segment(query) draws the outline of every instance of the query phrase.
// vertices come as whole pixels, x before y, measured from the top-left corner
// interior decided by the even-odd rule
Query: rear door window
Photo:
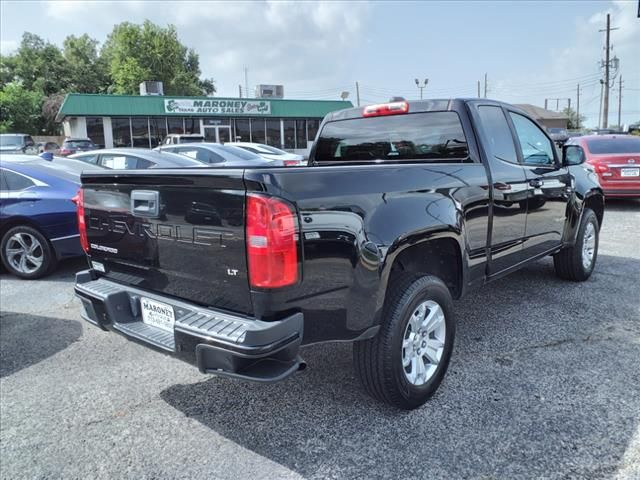
[[[136,169],[137,167],[138,159],[134,157],[117,154],[101,154],[101,163],[104,167],[112,169]]]
[[[470,161],[466,138],[458,115],[454,112],[426,112],[420,113],[342,120],[325,124],[318,139],[315,157],[316,162],[348,163],[441,162],[459,162]]]
[[[24,190],[31,187],[35,185],[33,181],[28,178],[24,176],[8,170],[4,170],[4,179],[6,183],[8,191],[17,191]]]
[[[481,122],[482,131],[489,150],[488,154],[500,160],[512,163],[517,164],[518,160],[513,137],[502,108],[497,106],[479,106],[478,111]]]

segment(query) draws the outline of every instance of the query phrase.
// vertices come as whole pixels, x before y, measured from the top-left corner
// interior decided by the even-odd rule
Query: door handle
[[[541,188],[543,185],[543,180],[539,179],[532,179],[529,181],[529,185],[532,187],[537,188]]]
[[[149,217],[159,217],[159,194],[157,191],[137,190],[133,190],[131,193],[131,212],[133,215]]]

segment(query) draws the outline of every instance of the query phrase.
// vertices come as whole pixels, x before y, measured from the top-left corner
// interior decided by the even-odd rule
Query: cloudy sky
[[[620,28],[612,33],[613,53],[620,58],[620,73],[623,79],[622,123],[640,121],[640,23],[637,0],[596,1],[392,2],[307,2],[121,1],[1,1],[0,40],[3,55],[15,49],[24,30],[34,32],[59,45],[66,35],[87,33],[102,42],[118,21],[142,22],[145,18],[162,25],[175,24],[182,42],[198,51],[204,76],[216,78],[219,96],[237,96],[239,83],[244,85],[244,66],[248,68],[250,90],[256,83],[283,84],[287,98],[337,99],[342,91],[348,91],[355,104],[355,81],[359,82],[362,103],[382,102],[394,95],[417,98],[414,78],[429,79],[425,97],[476,96],[478,82],[488,75],[488,97],[512,102],[544,105],[545,98],[570,98],[575,106],[577,83],[581,85],[581,113],[587,114],[587,124],[594,127],[598,123],[601,71],[598,64],[603,55],[605,13],[612,13],[612,25]],[[618,77],[611,94],[610,123],[618,123]]]

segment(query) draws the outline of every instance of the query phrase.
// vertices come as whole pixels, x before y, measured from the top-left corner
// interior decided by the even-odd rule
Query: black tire
[[[573,246],[564,248],[553,257],[555,270],[558,277],[566,280],[575,281],[585,281],[590,277],[596,264],[599,242],[599,226],[596,214],[591,209],[585,208],[578,231],[576,241]],[[592,225],[595,236],[595,248],[592,259],[588,267],[583,264],[583,248],[586,240],[585,233],[589,225]]]
[[[374,338],[354,343],[353,351],[355,372],[367,392],[375,398],[395,407],[408,410],[414,409],[422,405],[435,393],[447,370],[453,346],[455,331],[451,293],[447,287],[439,278],[432,276],[417,277],[413,276],[403,276],[394,281],[394,285],[385,304],[384,316],[380,330]],[[435,301],[444,312],[446,332],[443,351],[435,371],[424,384],[417,386],[409,382],[402,365],[403,343],[406,327],[415,309],[426,300]]]
[[[47,239],[36,229],[25,225],[21,225],[12,228],[6,232],[2,239],[0,246],[0,255],[3,264],[8,271],[14,275],[24,279],[35,279],[43,277],[55,267],[57,260],[55,253]],[[32,271],[28,272],[21,271],[11,263],[7,250],[10,245],[10,239],[15,235],[21,233],[30,236],[36,239],[40,246],[36,254],[41,252],[42,260],[40,265]]]

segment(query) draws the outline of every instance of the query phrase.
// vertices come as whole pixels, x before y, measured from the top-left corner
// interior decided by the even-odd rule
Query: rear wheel
[[[8,271],[21,278],[28,279],[37,279],[47,274],[54,266],[56,262],[55,254],[46,238],[37,230],[28,226],[18,226],[10,229],[4,236],[1,243],[1,252],[2,262]]]
[[[596,262],[599,242],[599,226],[596,213],[589,209],[585,209],[583,213],[575,244],[573,246],[565,248],[553,257],[556,274],[561,278],[574,281],[584,281],[588,279],[593,271]]]
[[[414,409],[425,403],[437,389],[446,372],[452,351],[455,329],[452,311],[452,299],[449,290],[439,278],[431,276],[417,277],[406,276],[396,281],[385,307],[385,316],[379,332],[375,338],[354,343],[354,364],[356,374],[369,394],[375,398],[402,409]]]

